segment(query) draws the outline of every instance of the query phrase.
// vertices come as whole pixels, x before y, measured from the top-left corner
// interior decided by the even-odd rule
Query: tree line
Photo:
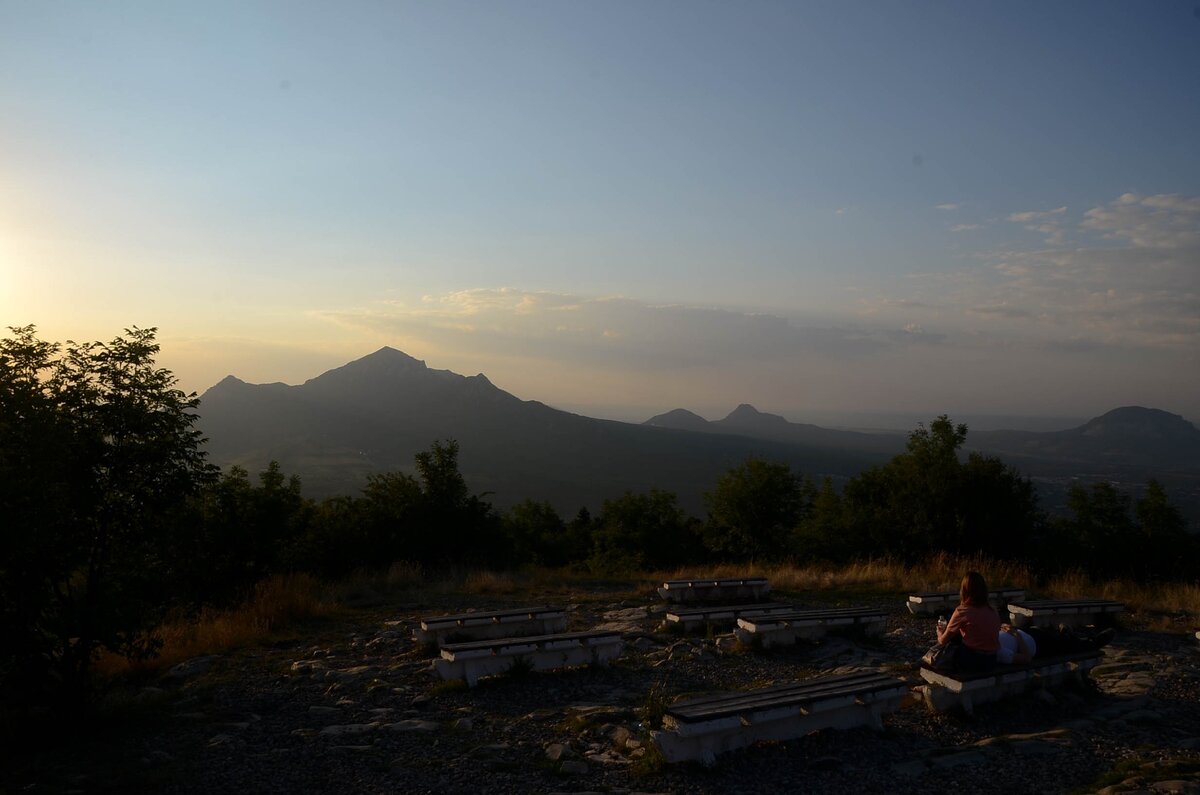
[[[968,429],[942,416],[910,433],[905,452],[846,481],[839,490],[828,480],[818,483],[782,464],[751,458],[722,475],[705,496],[706,516],[690,516],[669,491],[628,492],[565,519],[548,503],[528,499],[503,512],[470,490],[458,467],[458,444],[442,439],[415,455],[414,471],[371,475],[359,495],[313,500],[303,496],[299,478],[274,463],[253,476],[239,466],[222,473],[206,462],[197,422],[198,399],[177,389],[173,374],[156,366],[155,329],[133,329],[107,343],[42,342],[31,325],[0,341],[0,523],[0,703],[45,703],[55,698],[77,701],[86,695],[91,665],[101,649],[136,658],[155,654],[153,628],[166,612],[232,603],[273,573],[306,572],[330,579],[403,560],[434,568],[454,565],[578,567],[604,574],[716,562],[845,561],[868,556],[915,560],[938,551],[1023,560],[1046,572],[1083,567],[1095,575],[1147,578],[1195,577],[1188,565],[1200,547],[1160,485],[1152,481],[1137,499],[1105,483],[1072,489],[1067,517],[1051,518],[1040,510],[1032,482],[994,457],[960,454]]]

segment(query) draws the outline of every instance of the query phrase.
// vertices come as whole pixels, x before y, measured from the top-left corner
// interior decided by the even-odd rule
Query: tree
[[[795,530],[807,512],[803,480],[793,473],[788,465],[771,463],[752,456],[743,463],[722,475],[713,491],[704,494],[709,517],[704,529],[705,546],[721,558],[738,561],[778,559],[791,555],[794,550]]]
[[[676,496],[672,493],[655,489],[647,493],[627,492],[620,498],[605,500],[593,531],[593,553],[589,563],[594,570],[604,573],[615,573],[662,568],[692,560],[698,538],[685,512],[678,506]]]
[[[384,541],[377,553],[392,554],[383,563],[401,559],[437,564],[485,562],[496,566],[508,563],[509,552],[497,518],[488,502],[471,493],[458,465],[459,444],[454,440],[434,441],[429,450],[415,455],[416,477],[401,473],[391,473],[371,477],[365,490],[366,514],[373,536]]]
[[[982,552],[1002,555],[1014,549],[1013,543],[1030,536],[1039,521],[1033,485],[998,459],[974,453],[961,463],[958,450],[966,440],[967,426],[954,424],[943,414],[926,427],[922,425],[910,434],[906,451],[881,466],[864,471],[848,482],[843,493],[841,531],[858,554],[891,553],[910,560],[938,549],[964,553]]]
[[[34,326],[11,327],[14,337],[0,341],[0,512],[8,523],[0,553],[0,630],[10,651],[7,663],[12,682],[46,681],[52,669],[71,693],[82,694],[94,656],[103,648],[134,658],[154,652],[155,641],[147,631],[169,597],[167,582],[175,524],[188,499],[215,475],[200,449],[201,436],[195,429],[197,398],[179,391],[173,374],[154,365],[156,329],[129,329],[109,343],[50,343],[38,340]]]

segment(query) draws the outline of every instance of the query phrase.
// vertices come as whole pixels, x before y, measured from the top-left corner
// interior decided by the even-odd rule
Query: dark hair
[[[960,587],[960,604],[966,606],[986,606],[988,602],[988,591],[986,583],[981,574],[975,571],[970,571],[963,577]]]

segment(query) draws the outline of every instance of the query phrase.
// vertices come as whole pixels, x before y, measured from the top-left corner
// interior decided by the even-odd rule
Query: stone
[[[609,734],[610,739],[615,747],[620,748],[625,747],[628,740],[632,738],[632,732],[627,728],[623,726],[615,726]]]
[[[473,722],[471,718],[467,717],[463,717],[454,721],[451,728],[457,731],[469,731],[473,729]]]
[[[1155,723],[1161,721],[1162,717],[1161,713],[1147,709],[1141,709],[1129,712],[1124,716],[1124,720],[1135,723]]]
[[[384,728],[396,731],[403,731],[408,732],[412,731],[425,732],[430,732],[439,730],[442,726],[438,723],[433,721],[410,719],[384,725]]]
[[[930,760],[933,766],[937,768],[944,769],[954,768],[965,765],[976,766],[982,766],[987,764],[987,758],[981,751],[966,751],[935,757]]]
[[[426,708],[431,703],[432,699],[429,695],[417,695],[410,702],[410,706],[418,710]]]
[[[1009,746],[1014,753],[1023,756],[1042,756],[1054,754],[1059,749],[1055,744],[1041,740],[1022,740],[1024,741],[1014,742]]]
[[[339,714],[341,713],[341,709],[337,707],[313,705],[308,708],[309,714],[316,715],[326,715]]]
[[[545,757],[552,762],[556,762],[570,758],[574,753],[567,745],[560,743],[551,743],[545,747]]]
[[[895,774],[908,777],[921,775],[927,770],[927,763],[923,760],[917,759],[906,762],[893,764],[891,769]]]
[[[731,634],[717,637],[714,642],[715,648],[720,652],[725,653],[737,650],[741,645],[735,636]]]
[[[167,681],[178,683],[207,672],[215,661],[220,659],[220,655],[208,655],[190,659],[173,666],[162,678]]]
[[[335,736],[366,733],[372,731],[379,726],[376,724],[343,724],[339,725],[330,725],[320,730],[319,734],[326,736]]]
[[[833,770],[842,767],[842,760],[836,756],[823,756],[815,758],[808,763],[808,767],[817,770]]]
[[[559,771],[565,775],[582,775],[587,774],[589,767],[586,761],[579,760],[569,760],[562,762]]]

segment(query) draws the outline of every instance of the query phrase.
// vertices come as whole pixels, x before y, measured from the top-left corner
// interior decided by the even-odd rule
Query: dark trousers
[[[955,670],[963,673],[986,672],[997,666],[996,652],[980,652],[971,649],[960,643],[955,659]]]
[[[1024,630],[1031,636],[1036,644],[1036,657],[1047,657],[1079,653],[1096,650],[1099,646],[1095,641],[1080,636],[1066,629],[1034,627],[1029,627]]]

